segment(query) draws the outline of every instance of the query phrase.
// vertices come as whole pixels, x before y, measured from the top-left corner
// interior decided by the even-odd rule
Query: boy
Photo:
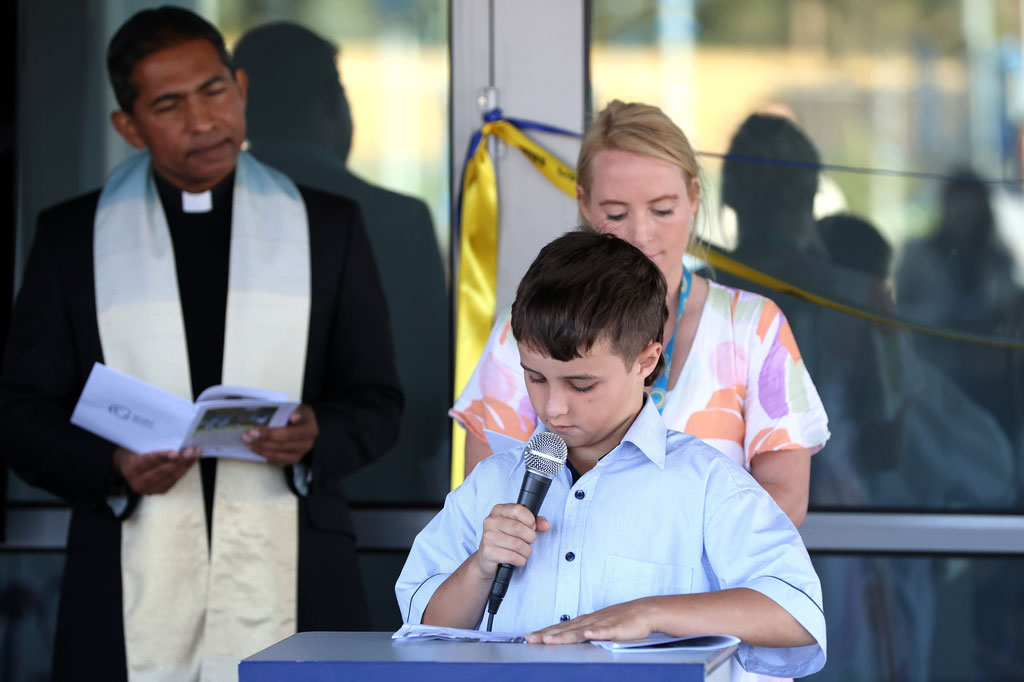
[[[825,662],[825,629],[820,586],[797,531],[767,493],[742,469],[695,437],[667,430],[645,389],[662,369],[662,337],[667,314],[664,276],[644,254],[626,242],[607,235],[573,231],[544,247],[519,285],[511,316],[531,401],[545,428],[561,437],[568,446],[567,468],[553,480],[538,517],[514,503],[523,477],[522,450],[507,451],[484,460],[448,498],[444,508],[417,537],[395,589],[405,621],[464,628],[479,627],[498,563],[517,567],[493,628],[498,631],[530,631],[530,643],[567,643],[595,639],[635,640],[656,631],[679,636],[711,633],[732,634],[743,640],[737,656],[746,670],[778,676],[802,676],[818,671]]]

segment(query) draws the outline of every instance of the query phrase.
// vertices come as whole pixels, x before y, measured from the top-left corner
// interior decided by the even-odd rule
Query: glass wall
[[[448,281],[450,201],[448,119],[449,82],[448,9],[447,0],[399,0],[326,3],[313,0],[286,3],[209,0],[199,5],[222,30],[238,64],[251,75],[248,109],[250,150],[259,158],[291,175],[300,184],[352,197],[360,203],[388,299],[398,367],[406,401],[398,442],[388,454],[347,479],[349,499],[357,502],[439,504],[448,490],[450,431],[444,417],[450,402],[451,390]],[[341,83],[316,81],[316,65],[303,59],[313,37],[294,30],[297,25],[337,47],[335,64]],[[331,103],[325,120],[312,115],[327,97]]]
[[[64,568],[63,551],[45,552],[0,552],[0,678],[14,682],[45,682],[49,681],[58,603],[57,597]]]
[[[701,154],[705,237],[741,261],[799,289],[891,320],[871,321],[719,271],[714,274],[720,281],[770,295],[788,316],[806,364],[829,412],[832,441],[814,462],[811,504],[819,508],[886,508],[1021,510],[1024,389],[1024,204],[1021,192],[1021,16],[1017,2],[837,2],[782,0],[753,3],[670,0],[624,4],[595,0],[591,5],[591,84],[595,110],[614,98],[658,104],[684,128]]]
[[[632,3],[589,1],[591,107],[597,112],[612,99],[647,102],[662,107],[688,134],[703,163],[701,234],[727,256],[787,285],[785,294],[765,278],[738,278],[727,264],[704,271],[725,284],[765,294],[777,302],[791,323],[801,354],[829,415],[830,441],[812,460],[810,525],[816,511],[846,512],[993,513],[1016,515],[1024,511],[1024,201],[1021,176],[1024,75],[1022,71],[1022,5],[1015,0],[758,0],[644,0]],[[862,534],[864,554],[814,556],[823,583],[830,631],[829,662],[819,679],[1012,679],[1023,675],[1020,556],[967,559],[933,556],[877,556],[869,534]]]
[[[1024,640],[1024,622],[1015,608],[1024,597],[1019,576],[1024,570],[1021,557],[1003,558],[951,556],[931,557],[920,556],[819,554],[811,557],[822,581],[829,641],[828,661],[823,671],[804,679],[816,681],[899,680],[957,681],[970,680],[1018,680],[1024,675],[1019,644]],[[993,608],[1004,603],[1011,608]]]

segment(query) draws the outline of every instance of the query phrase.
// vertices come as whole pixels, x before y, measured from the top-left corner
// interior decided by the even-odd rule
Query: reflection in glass
[[[448,490],[448,422],[445,415],[450,396],[450,328],[445,259],[447,252],[447,98],[448,90],[446,4],[392,0],[386,3],[354,2],[338,8],[317,3],[296,3],[285,10],[268,7],[263,11],[239,11],[240,5],[223,2],[221,12],[226,34],[235,38],[234,60],[249,76],[247,115],[250,152],[303,185],[352,198],[359,203],[387,296],[399,376],[406,398],[398,442],[387,455],[346,479],[347,496],[357,501],[422,503],[440,501]]]
[[[818,681],[898,680],[902,681],[959,680],[1009,680],[1024,677],[1024,618],[1019,609],[995,609],[995,604],[1020,604],[1024,598],[1024,567],[1020,558],[899,557],[874,555],[817,555],[811,557],[822,583],[829,640],[828,662],[822,672],[804,679]]]
[[[989,186],[970,171],[958,170],[943,184],[937,225],[929,235],[910,241],[905,245],[897,276],[898,308],[916,321],[939,328],[1024,339],[1024,291],[1014,279],[1012,257],[996,230]],[[935,365],[941,367],[969,396],[987,409],[1012,438],[1019,435],[1021,416],[1019,397],[1013,400],[1013,388],[1020,386],[1020,353],[976,344],[965,344],[934,337],[922,337],[916,344],[918,351]]]
[[[29,682],[44,682],[49,679],[53,652],[53,640],[56,624],[59,588],[65,563],[63,552],[0,552],[0,679]]]
[[[915,333],[838,311],[719,270],[712,274],[724,283],[767,295],[783,309],[830,419],[831,441],[812,461],[811,509],[871,508],[1024,510],[1024,349],[946,338],[960,331],[1024,344],[1024,200],[1020,192],[1020,107],[1016,107],[1021,59],[1019,3],[893,2],[832,3],[819,0],[722,1],[652,0],[628,4],[592,0],[590,60],[594,110],[613,97],[659,104],[693,135],[703,158],[702,235],[744,263],[807,292],[885,316],[902,316],[932,328],[933,334]],[[970,162],[973,181],[961,166]]]
[[[723,272],[719,279],[734,286],[746,286],[775,298],[789,320],[830,419],[833,438],[813,464],[811,502],[818,507],[862,507],[972,509],[1014,508],[1018,489],[1014,448],[1020,434],[1019,373],[1013,373],[1014,352],[997,352],[987,345],[962,342],[957,364],[941,363],[918,352],[918,344],[934,348],[937,337],[925,334],[912,335],[898,326],[881,324],[792,295],[775,293],[770,289]],[[735,212],[738,242],[732,254],[741,262],[820,296],[890,315],[898,308],[887,285],[890,250],[880,233],[868,220],[839,216],[817,222],[813,216],[821,166],[814,144],[794,122],[784,117],[756,114],[749,117],[733,137],[722,165],[722,203]],[[854,248],[843,248],[851,236],[838,230],[860,231]],[[964,380],[977,388],[972,394]],[[986,365],[996,371],[979,371]]]

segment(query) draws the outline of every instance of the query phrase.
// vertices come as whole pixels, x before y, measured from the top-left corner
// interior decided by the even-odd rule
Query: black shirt
[[[188,354],[193,399],[207,387],[222,383],[222,372],[229,269],[232,208],[234,177],[233,172],[212,189],[212,210],[198,213],[185,213],[182,203],[182,191],[154,172],[156,185],[167,219],[174,250],[179,296],[182,310]],[[211,536],[213,499],[216,474],[216,458],[205,458],[200,461],[208,536]]]

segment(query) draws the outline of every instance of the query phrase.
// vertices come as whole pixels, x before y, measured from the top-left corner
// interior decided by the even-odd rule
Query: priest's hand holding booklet
[[[286,394],[254,388],[233,386],[212,386],[201,392],[196,403],[96,362],[71,417],[72,423],[134,453],[178,453],[181,458],[192,459],[201,452],[203,457],[224,457],[265,462],[283,458],[279,452],[262,453],[266,434],[286,425],[295,426],[295,437],[279,449],[308,452],[316,435],[316,422],[311,409],[291,400]]]

